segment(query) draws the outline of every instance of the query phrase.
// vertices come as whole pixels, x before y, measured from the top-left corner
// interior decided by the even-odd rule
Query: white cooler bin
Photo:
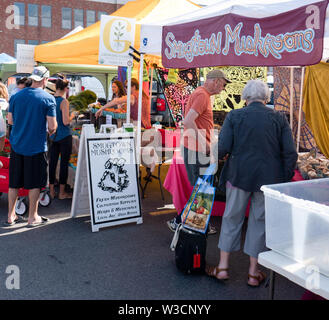
[[[327,178],[261,186],[261,189],[264,193],[265,201],[266,246],[271,249],[298,262],[318,268],[319,272],[329,277],[329,178]]]

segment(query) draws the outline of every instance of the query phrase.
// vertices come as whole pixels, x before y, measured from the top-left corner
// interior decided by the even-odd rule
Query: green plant
[[[85,90],[85,91],[80,92],[78,95],[85,98],[87,100],[88,104],[95,102],[97,98],[97,96],[93,91],[89,90]]]
[[[87,91],[83,91],[78,94],[74,96],[70,96],[68,99],[70,105],[74,110],[82,112],[87,111],[88,105],[96,101],[97,97],[97,96],[94,92],[90,90],[85,90]]]

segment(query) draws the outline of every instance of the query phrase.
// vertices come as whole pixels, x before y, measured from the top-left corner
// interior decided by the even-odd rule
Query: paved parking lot
[[[241,252],[232,254],[230,273],[230,280],[223,284],[215,279],[206,276],[184,275],[177,270],[174,261],[174,254],[169,248],[173,234],[167,227],[166,221],[175,215],[174,211],[167,208],[161,209],[160,193],[157,188],[147,190],[147,198],[142,201],[143,213],[143,224],[129,224],[101,229],[95,233],[91,232],[90,219],[88,215],[70,219],[71,200],[54,200],[49,207],[41,208],[39,213],[52,219],[47,225],[31,229],[26,228],[24,224],[14,226],[6,229],[0,227],[0,250],[1,254],[0,275],[0,299],[51,299],[123,300],[264,300],[268,298],[268,287],[252,288],[247,286],[248,257]],[[300,300],[305,290],[279,275],[276,280],[275,299],[291,300]],[[207,262],[213,264],[218,263],[218,234],[208,237]],[[6,283],[10,283],[11,277],[14,273],[10,266],[16,267],[19,272],[19,289],[7,289]],[[7,194],[0,197],[0,220],[5,221],[7,213]],[[212,222],[219,230],[221,217],[212,217]],[[166,192],[166,204],[171,204],[171,195]]]

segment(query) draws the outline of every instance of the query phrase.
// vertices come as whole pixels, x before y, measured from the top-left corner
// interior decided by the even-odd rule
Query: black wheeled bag
[[[177,229],[171,246],[171,249],[175,251],[175,262],[178,269],[184,273],[189,274],[200,274],[204,273],[205,269],[205,264],[207,241],[207,235],[202,233],[189,230],[185,228],[180,225]]]

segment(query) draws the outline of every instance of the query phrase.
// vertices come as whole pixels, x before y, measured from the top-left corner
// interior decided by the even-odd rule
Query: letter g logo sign
[[[116,53],[122,53],[128,50],[131,43],[129,39],[131,30],[132,29],[130,21],[120,18],[115,18],[106,23],[103,33],[103,41],[105,48],[111,52]]]

